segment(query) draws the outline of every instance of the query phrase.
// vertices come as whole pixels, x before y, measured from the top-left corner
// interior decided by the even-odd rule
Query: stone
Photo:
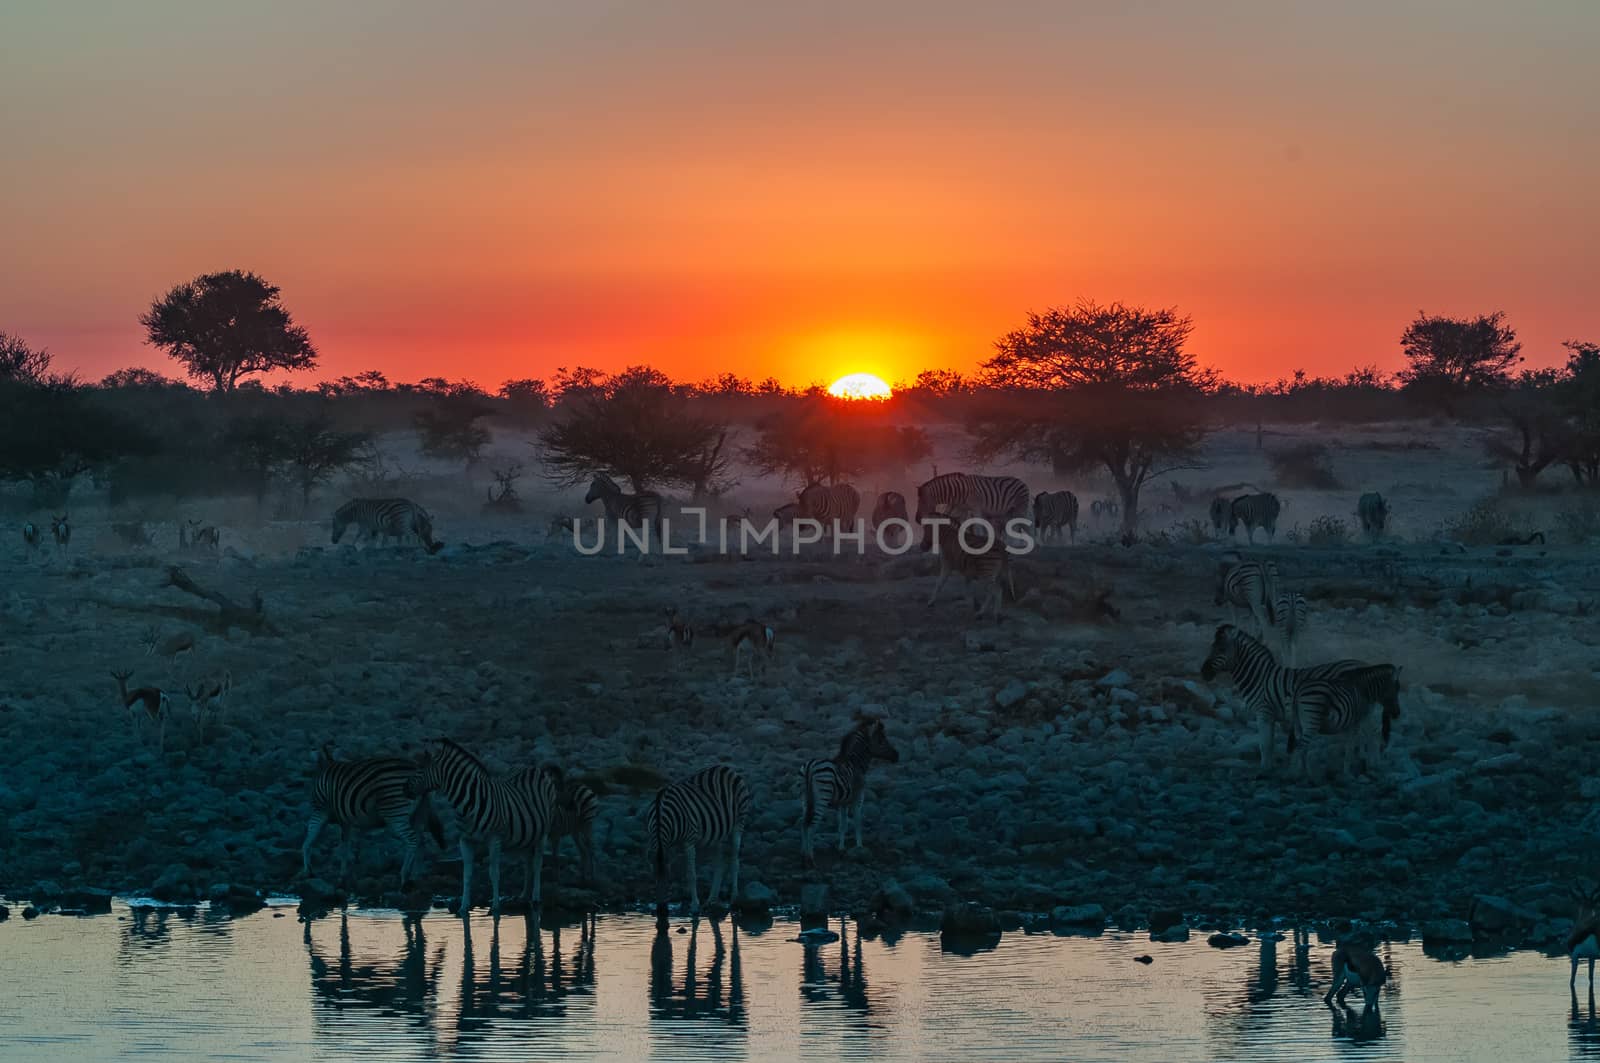
[[[1184,917],[1182,912],[1174,909],[1158,909],[1151,911],[1149,917],[1149,922],[1151,933],[1159,933],[1170,927],[1183,923]]]
[[[1052,925],[1058,927],[1103,927],[1106,920],[1105,910],[1099,903],[1070,906],[1057,906],[1051,910],[1050,919]]]
[[[742,885],[739,907],[743,912],[766,912],[779,902],[776,893],[760,881],[751,879]]]
[[[891,879],[885,881],[874,894],[871,906],[873,911],[880,916],[892,915],[899,918],[907,918],[915,911],[912,896],[896,881]]]
[[[1150,936],[1152,941],[1165,942],[1187,942],[1190,937],[1190,930],[1187,925],[1181,923],[1167,927],[1160,932],[1152,931]]]
[[[1133,680],[1131,675],[1123,669],[1116,669],[1096,680],[1095,685],[1103,689],[1110,689],[1127,687]]]
[[[803,885],[800,890],[800,913],[803,917],[812,916],[825,916],[827,912],[827,885],[814,883]]]
[[[1003,709],[1009,709],[1023,701],[1029,692],[1028,685],[1020,680],[1014,679],[1004,685],[994,696],[994,700],[997,707]]]
[[[1425,944],[1431,943],[1453,944],[1470,943],[1474,940],[1471,927],[1467,921],[1458,919],[1436,919],[1424,923],[1418,928]]]
[[[1213,933],[1208,939],[1208,945],[1213,948],[1224,949],[1243,946],[1250,944],[1250,939],[1242,934],[1230,932]]]
[[[1000,920],[993,909],[973,902],[967,902],[946,908],[941,919],[940,933],[955,936],[997,936],[1001,931]]]
[[[1539,922],[1539,914],[1531,909],[1524,908],[1498,896],[1481,894],[1474,897],[1469,913],[1469,924],[1473,932],[1492,936],[1514,931],[1523,933]]]

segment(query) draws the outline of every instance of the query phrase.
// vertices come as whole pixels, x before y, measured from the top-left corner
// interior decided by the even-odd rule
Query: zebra
[[[35,554],[41,545],[42,536],[39,527],[31,521],[22,524],[22,536],[24,543],[30,554]]]
[[[164,754],[164,739],[166,722],[171,714],[171,704],[169,696],[161,689],[153,687],[141,687],[129,690],[126,683],[132,676],[131,670],[111,671],[112,678],[116,681],[122,705],[129,714],[136,738],[141,738],[145,721],[154,722],[158,728],[158,754]]]
[[[1349,682],[1362,690],[1365,696],[1383,706],[1383,740],[1386,745],[1391,723],[1399,716],[1398,689],[1399,670],[1391,665],[1373,665],[1361,661],[1346,659],[1306,668],[1288,669],[1279,666],[1267,646],[1234,625],[1219,625],[1201,668],[1202,678],[1209,682],[1219,673],[1229,673],[1246,706],[1257,714],[1261,768],[1270,768],[1274,758],[1275,728],[1282,725],[1292,738],[1295,686],[1300,680],[1349,677]]]
[[[599,800],[594,790],[584,783],[566,780],[563,771],[554,765],[544,764],[541,769],[550,776],[556,790],[557,796],[549,829],[549,837],[552,862],[552,878],[555,874],[561,840],[569,836],[573,838],[579,857],[581,880],[587,883],[594,880],[594,824],[598,814]]]
[[[59,552],[65,552],[70,542],[71,534],[71,528],[67,513],[57,516],[53,516],[51,523],[51,533]]]
[[[593,479],[584,500],[587,505],[597,501],[601,502],[606,518],[631,526],[637,526],[647,529],[654,524],[658,535],[664,535],[663,502],[659,494],[652,491],[643,491],[633,494],[624,493],[618,484],[606,474],[598,473]]]
[[[1278,594],[1278,577],[1276,566],[1271,562],[1230,562],[1219,563],[1214,605],[1221,606],[1226,604],[1236,613],[1241,608],[1247,610],[1256,624],[1258,634],[1264,636],[1274,617],[1274,604]]]
[[[1571,974],[1568,986],[1575,992],[1576,977],[1580,961],[1587,960],[1591,997],[1593,992],[1595,962],[1600,956],[1600,890],[1587,890],[1574,887],[1573,894],[1577,909],[1575,914],[1574,927],[1567,940],[1566,947],[1571,963]]]
[[[1007,588],[1013,601],[1017,598],[1010,554],[1003,543],[997,540],[984,551],[969,550],[958,533],[952,542],[939,551],[939,575],[927,604],[930,608],[936,604],[938,596],[951,573],[958,573],[962,575],[975,611],[975,618],[981,619],[986,610],[991,610],[994,620],[999,624],[1002,605]],[[980,602],[979,587],[985,588]]]
[[[797,500],[801,516],[819,521],[826,526],[831,522],[836,522],[840,528],[854,529],[860,501],[859,492],[850,483],[827,485],[811,484],[798,493]]]
[[[695,853],[697,846],[724,843],[729,847],[713,874],[708,904],[717,902],[725,867],[731,867],[730,904],[738,895],[739,853],[743,831],[751,810],[751,797],[743,777],[726,765],[716,765],[660,789],[646,811],[645,826],[648,852],[654,867],[657,890],[657,914],[664,917],[667,909],[666,892],[669,847],[682,845],[685,855],[692,914],[698,915],[701,907],[696,874]]]
[[[1226,525],[1231,505],[1231,499],[1219,496],[1213,498],[1209,506],[1209,513],[1211,522],[1216,533],[1220,534]]]
[[[1300,592],[1277,588],[1268,602],[1270,623],[1277,634],[1284,659],[1290,668],[1295,668],[1300,639],[1308,624],[1309,618],[1309,602]]]
[[[1276,521],[1282,506],[1277,497],[1270,493],[1261,493],[1234,498],[1229,506],[1229,516],[1228,535],[1233,536],[1242,521],[1247,531],[1247,539],[1253,543],[1254,530],[1259,527],[1266,531],[1269,539],[1275,538]]]
[[[957,507],[971,511],[977,516],[1000,521],[1027,516],[1031,497],[1026,484],[1016,477],[947,473],[932,478],[918,486],[915,523],[923,524],[925,520]]]
[[[1342,1005],[1345,997],[1352,988],[1360,988],[1363,993],[1365,1008],[1377,1009],[1379,989],[1389,979],[1389,973],[1383,964],[1369,948],[1340,940],[1337,944],[1331,960],[1333,981],[1323,999],[1325,1004],[1336,1001]],[[1574,961],[1574,979],[1577,965]]]
[[[1373,538],[1379,538],[1384,534],[1389,513],[1389,506],[1380,493],[1371,492],[1361,495],[1358,501],[1357,515],[1364,532]]]
[[[1359,673],[1312,677],[1299,675],[1298,670],[1285,669],[1293,677],[1293,694],[1289,713],[1288,752],[1292,760],[1298,748],[1302,773],[1308,770],[1309,739],[1327,736],[1341,736],[1347,739],[1344,749],[1345,773],[1350,774],[1352,756],[1370,715],[1373,704]]]
[[[433,539],[431,517],[421,506],[402,498],[356,499],[347,502],[336,511],[331,523],[332,543],[339,543],[346,529],[353,524],[357,530],[357,539],[373,540],[381,535],[385,540],[392,539],[402,541],[409,536],[415,536],[430,554],[437,552],[443,544]]]
[[[1056,492],[1041,492],[1035,496],[1033,504],[1033,523],[1041,539],[1053,529],[1058,539],[1063,526],[1069,530],[1071,541],[1075,543],[1076,527],[1079,509],[1078,499],[1069,489]]]
[[[312,810],[302,848],[302,876],[310,877],[312,847],[326,824],[331,823],[341,827],[341,881],[348,872],[353,830],[386,828],[406,846],[400,872],[401,890],[406,888],[420,845],[420,831],[425,829],[442,850],[444,846],[442,825],[427,794],[421,789],[421,766],[416,760],[396,757],[379,757],[342,761],[335,758],[330,744],[324,744],[319,753],[310,788]]]
[[[424,791],[440,790],[456,811],[463,875],[459,913],[463,918],[470,912],[472,878],[475,847],[487,841],[493,912],[499,912],[501,851],[528,853],[526,894],[533,905],[541,904],[541,875],[543,855],[558,797],[552,775],[539,766],[519,770],[505,776],[495,776],[471,753],[447,737],[433,740],[421,761],[420,788]]]
[[[819,758],[807,761],[802,769],[804,812],[801,828],[803,861],[810,867],[814,862],[812,830],[821,808],[836,808],[838,816],[838,850],[843,852],[848,818],[853,815],[855,823],[855,847],[862,848],[862,813],[865,796],[866,774],[874,758],[896,764],[900,756],[887,737],[882,718],[861,715],[856,718],[855,725],[841,740],[839,751],[832,760]]]

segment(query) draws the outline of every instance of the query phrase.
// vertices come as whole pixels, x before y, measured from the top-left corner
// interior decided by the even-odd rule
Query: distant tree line
[[[141,368],[120,369],[92,385],[54,372],[49,352],[0,332],[0,479],[29,484],[37,505],[60,505],[79,476],[109,483],[113,497],[248,491],[261,498],[276,484],[309,501],[316,488],[372,462],[376,434],[409,427],[424,455],[470,463],[480,460],[495,421],[530,428],[547,478],[574,485],[601,471],[627,481],[633,490],[681,488],[700,498],[729,490],[736,458],[797,488],[887,470],[905,479],[920,478],[933,449],[923,424],[963,425],[974,461],[1033,461],[1064,474],[1100,469],[1116,484],[1130,532],[1144,486],[1164,473],[1195,466],[1205,435],[1219,427],[1271,420],[1386,420],[1417,416],[1446,417],[1490,427],[1485,450],[1530,487],[1547,468],[1565,466],[1579,485],[1600,485],[1600,344],[1569,341],[1563,366],[1523,370],[1521,345],[1502,312],[1462,319],[1419,313],[1399,337],[1406,367],[1392,377],[1368,366],[1334,378],[1295,373],[1267,386],[1234,385],[1199,363],[1187,344],[1194,324],[1175,310],[1086,301],[1029,314],[972,374],[926,369],[879,403],[835,401],[820,384],[798,389],[727,373],[689,384],[642,365],[611,373],[588,367],[559,368],[550,378],[507,379],[495,392],[437,376],[400,384],[376,369],[300,388],[262,383],[267,374],[315,370],[320,352],[280,300],[280,290],[251,272],[206,274],[170,290],[139,317],[149,343],[175,360],[190,384]]]

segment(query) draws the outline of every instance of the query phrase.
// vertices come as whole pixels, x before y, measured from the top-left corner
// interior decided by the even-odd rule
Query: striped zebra
[[[1269,601],[1269,620],[1278,640],[1283,658],[1290,668],[1296,667],[1299,643],[1309,621],[1309,603],[1303,594],[1278,587]]]
[[[594,878],[594,825],[598,814],[599,802],[598,796],[590,786],[574,780],[567,780],[559,767],[547,764],[541,769],[549,775],[556,789],[557,797],[549,829],[550,846],[552,861],[552,876],[555,875],[561,840],[572,836],[579,855],[581,880],[585,882],[592,882]]]
[[[433,538],[431,516],[420,506],[404,498],[356,499],[347,502],[337,510],[332,519],[332,543],[338,544],[346,530],[353,525],[357,532],[356,541],[382,539],[402,542],[409,537],[415,537],[431,555],[444,545]]]
[[[878,496],[871,515],[871,521],[875,528],[890,520],[910,520],[905,497],[901,493],[894,491],[886,491]]]
[[[738,896],[739,854],[743,831],[751,809],[751,797],[743,778],[731,768],[718,764],[659,790],[646,812],[645,825],[648,850],[656,876],[658,916],[666,914],[666,884],[670,846],[684,847],[692,914],[698,914],[701,908],[697,880],[695,856],[696,846],[727,843],[727,852],[713,874],[708,904],[717,902],[725,867],[731,866],[730,903]]]
[[[1224,528],[1228,521],[1231,504],[1231,500],[1221,496],[1213,498],[1209,506],[1209,516],[1215,532],[1219,534],[1223,532]]]
[[[1013,518],[1027,518],[1031,497],[1026,484],[1016,477],[947,473],[932,478],[918,487],[916,520],[918,524],[934,516],[948,513],[954,508],[966,509],[979,517],[1002,523]]]
[[[1253,543],[1253,532],[1259,527],[1267,533],[1269,540],[1275,537],[1276,521],[1282,506],[1277,497],[1269,492],[1237,497],[1230,504],[1228,534],[1233,536],[1242,522],[1247,530],[1247,540]]]
[[[1383,536],[1389,514],[1389,506],[1380,493],[1369,492],[1359,496],[1357,513],[1363,532],[1374,538]]]
[[[336,760],[328,743],[321,748],[311,783],[311,814],[302,848],[302,876],[310,877],[312,847],[327,823],[341,827],[341,881],[349,871],[353,830],[386,828],[406,846],[401,869],[401,889],[406,887],[420,844],[420,830],[426,830],[442,850],[444,843],[442,826],[428,796],[420,791],[421,769],[416,761],[403,758],[370,758],[347,761]]]
[[[1219,606],[1228,605],[1237,618],[1237,611],[1244,608],[1256,624],[1256,633],[1264,637],[1272,623],[1274,615],[1274,605],[1279,593],[1277,567],[1271,562],[1241,562],[1219,564],[1217,586],[1213,604]]]
[[[1359,670],[1331,676],[1301,677],[1294,683],[1294,693],[1289,715],[1288,752],[1292,760],[1298,748],[1302,774],[1308,770],[1308,750],[1312,740],[1336,736],[1343,740],[1345,774],[1351,774],[1353,758],[1358,754],[1374,704],[1369,684],[1372,679]],[[1388,718],[1386,713],[1381,720],[1387,725]],[[1367,758],[1363,757],[1363,768],[1368,766]]]
[[[846,529],[854,528],[860,503],[859,493],[852,485],[844,483],[829,485],[811,484],[797,494],[797,501],[801,516],[821,522],[826,527],[836,521],[839,527]]]
[[[862,848],[862,812],[864,803],[866,775],[873,759],[897,763],[900,755],[887,738],[884,721],[876,717],[858,716],[854,727],[844,736],[834,759],[809,759],[802,768],[804,811],[801,827],[803,860],[808,867],[814,863],[812,829],[822,808],[836,809],[838,817],[838,851],[844,851],[848,817],[855,817],[855,848]]]
[[[1067,528],[1074,543],[1079,509],[1078,499],[1069,489],[1055,492],[1041,492],[1035,496],[1033,504],[1033,522],[1041,540],[1052,530],[1058,539],[1063,527]]]
[[[500,868],[502,851],[527,853],[527,895],[534,905],[541,903],[541,875],[543,854],[558,797],[552,776],[540,767],[526,768],[500,777],[493,774],[475,756],[449,738],[434,739],[422,760],[421,788],[425,791],[439,790],[456,811],[463,868],[460,914],[464,917],[471,909],[471,889],[475,848],[486,841],[492,894],[492,911],[498,912],[500,903]]]
[[[934,606],[945,583],[952,573],[958,573],[963,577],[977,619],[981,619],[988,609],[996,622],[1000,621],[1001,607],[1008,589],[1012,600],[1017,599],[1010,553],[998,538],[987,550],[979,551],[966,546],[960,535],[950,536],[939,552],[939,575],[927,605]]]
[[[635,494],[624,493],[618,484],[608,476],[602,473],[594,476],[585,498],[585,504],[601,501],[606,518],[631,526],[646,528],[655,525],[658,535],[663,534],[663,501],[658,493],[651,491],[641,491]]]
[[[1384,740],[1386,744],[1391,722],[1399,716],[1398,668],[1345,659],[1307,668],[1291,669],[1280,667],[1266,645],[1230,623],[1218,627],[1201,669],[1202,678],[1209,682],[1220,673],[1229,674],[1247,709],[1257,714],[1261,768],[1270,769],[1274,757],[1276,728],[1282,726],[1291,737],[1295,711],[1295,685],[1303,680],[1321,680],[1354,674],[1350,681],[1359,686],[1370,700],[1383,706]]]

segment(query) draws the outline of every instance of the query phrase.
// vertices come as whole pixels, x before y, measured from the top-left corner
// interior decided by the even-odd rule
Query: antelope
[[[217,552],[220,542],[220,531],[213,525],[207,525],[197,520],[187,520],[187,542],[180,525],[180,546],[186,546],[191,550],[205,549],[213,553]]]
[[[42,536],[39,527],[31,521],[23,524],[22,529],[22,536],[25,544],[31,554],[36,553],[41,543]]]
[[[1593,993],[1595,961],[1600,957],[1600,889],[1586,890],[1575,888],[1573,892],[1577,907],[1574,928],[1567,941],[1567,950],[1571,964],[1571,975],[1569,985],[1575,995],[1575,983],[1580,960],[1587,960],[1591,997]]]
[[[162,637],[160,630],[156,625],[151,625],[145,630],[146,656],[156,656],[167,657],[175,667],[178,656],[192,650],[196,643],[192,632],[182,631],[170,636]]]
[[[52,518],[51,527],[52,536],[59,550],[64,553],[67,548],[72,534],[67,513]]]
[[[694,628],[675,606],[670,606],[665,609],[666,621],[666,647],[669,651],[675,647],[689,648],[693,644]]]
[[[734,652],[734,676],[738,677],[740,662],[748,653],[749,657],[747,668],[749,676],[753,679],[755,675],[754,667],[756,658],[761,657],[763,674],[770,664],[775,651],[775,632],[772,627],[754,619],[749,619],[735,628],[730,639]]]
[[[225,668],[201,675],[196,682],[185,686],[185,692],[189,700],[191,715],[198,735],[203,736],[208,722],[217,717],[224,708],[232,687],[231,672]]]
[[[143,722],[147,720],[156,724],[158,728],[158,752],[164,753],[164,735],[166,721],[170,713],[170,700],[167,694],[158,688],[150,687],[140,687],[129,691],[126,681],[133,675],[131,670],[111,671],[112,678],[116,681],[124,708],[128,711],[136,736],[142,735]]]
[[[1324,1003],[1337,1002],[1342,1005],[1345,997],[1352,988],[1361,988],[1365,1005],[1369,1009],[1377,1009],[1379,988],[1388,980],[1388,971],[1375,954],[1364,946],[1351,943],[1338,942],[1331,961],[1333,980],[1324,998]]]

